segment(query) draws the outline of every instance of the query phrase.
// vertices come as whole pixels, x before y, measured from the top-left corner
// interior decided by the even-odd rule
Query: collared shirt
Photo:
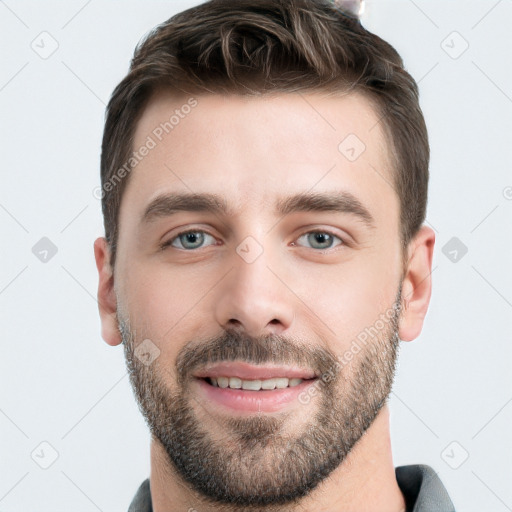
[[[444,486],[434,470],[430,467],[426,465],[407,465],[394,468],[398,485],[401,490],[406,502],[406,512],[455,512],[454,506]],[[139,487],[127,512],[153,512],[150,490],[149,479],[146,479]]]

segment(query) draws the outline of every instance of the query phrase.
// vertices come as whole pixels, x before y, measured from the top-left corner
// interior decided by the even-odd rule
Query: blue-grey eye
[[[300,236],[299,240],[307,236],[307,240],[313,248],[318,249],[328,249],[332,247],[334,239],[338,239],[343,244],[343,240],[335,235],[325,231],[313,231]]]
[[[182,233],[176,236],[169,245],[180,248],[185,249],[196,249],[202,246],[204,242],[206,237],[210,237],[214,240],[212,236],[207,233],[203,231],[198,230],[196,231],[190,231]],[[176,245],[176,241],[180,243],[181,247]]]

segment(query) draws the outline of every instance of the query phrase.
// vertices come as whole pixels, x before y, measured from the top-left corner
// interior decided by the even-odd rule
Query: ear
[[[435,242],[435,234],[432,229],[425,225],[420,228],[417,234],[411,241],[408,248],[408,259],[402,285],[402,312],[399,324],[399,338],[404,341],[411,341],[418,337],[422,330],[424,319],[428,309],[431,295],[431,278],[433,251]]]
[[[113,346],[119,345],[122,341],[117,322],[117,301],[114,288],[114,277],[112,268],[110,264],[110,250],[107,241],[103,236],[94,241],[94,252],[99,278],[98,291],[97,295],[102,331],[102,336],[106,343]]]

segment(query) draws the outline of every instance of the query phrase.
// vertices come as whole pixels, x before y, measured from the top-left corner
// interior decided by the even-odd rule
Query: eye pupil
[[[309,234],[310,238],[310,242],[312,246],[316,249],[328,249],[332,243],[332,237],[328,233],[317,231]]]
[[[192,243],[191,244],[196,246],[200,246],[203,240],[204,236],[201,232],[189,232],[182,235],[181,234],[182,240],[182,244],[184,245],[188,243]],[[191,248],[188,245],[187,248]]]

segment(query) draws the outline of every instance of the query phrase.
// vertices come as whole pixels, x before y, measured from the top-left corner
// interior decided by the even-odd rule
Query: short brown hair
[[[405,70],[402,59],[390,44],[365,29],[356,16],[327,0],[211,0],[176,15],[154,29],[137,46],[127,75],[115,89],[107,107],[101,159],[102,206],[106,238],[111,249],[111,266],[115,263],[120,203],[129,174],[126,166],[132,152],[135,128],[146,104],[155,91],[162,88],[184,94],[232,93],[247,95],[308,91],[357,91],[366,95],[373,103],[387,138],[394,174],[393,185],[399,197],[401,242],[404,249],[425,220],[428,187],[429,145],[416,82]]]

